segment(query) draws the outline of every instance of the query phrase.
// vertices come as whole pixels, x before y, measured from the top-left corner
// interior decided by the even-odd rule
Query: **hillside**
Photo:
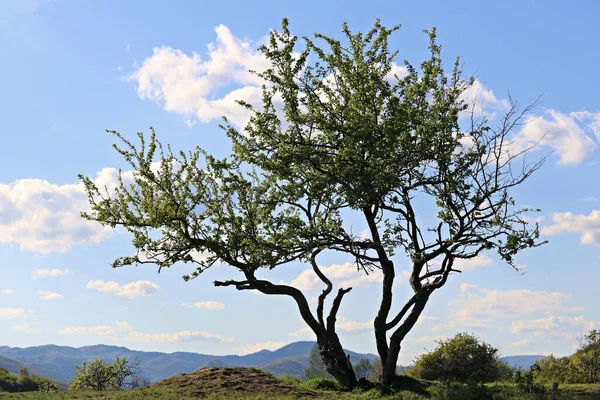
[[[193,371],[201,367],[211,366],[250,367],[259,367],[271,372],[278,376],[288,374],[301,377],[308,363],[308,355],[314,344],[311,340],[292,343],[274,351],[264,350],[243,356],[237,355],[216,356],[187,352],[166,353],[137,351],[118,346],[98,345],[76,348],[65,346],[48,345],[23,348],[13,348],[5,346],[0,346],[0,355],[30,365],[43,371],[49,376],[61,381],[67,381],[71,379],[75,370],[75,366],[99,357],[111,362],[116,358],[125,358],[139,361],[142,374],[152,382],[156,382],[175,375]],[[372,354],[363,354],[347,351],[353,363],[365,357],[373,362],[377,357]]]

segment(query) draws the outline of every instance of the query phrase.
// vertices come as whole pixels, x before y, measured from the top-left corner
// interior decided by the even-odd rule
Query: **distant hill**
[[[21,368],[26,368],[30,374],[35,375],[46,377],[49,377],[47,373],[40,369],[34,366],[23,363],[13,359],[7,358],[9,357],[0,356],[0,368],[4,368],[13,374],[18,375]]]
[[[515,356],[511,356],[501,357],[500,360],[505,362],[512,367],[524,369],[525,370],[530,368],[535,362],[547,357],[543,355],[517,355]]]
[[[291,375],[301,378],[304,376],[304,371],[309,366],[310,354],[306,354],[298,356],[280,358],[259,366],[260,369],[271,373],[276,376]]]
[[[293,342],[275,351],[265,350],[243,356],[237,355],[216,356],[187,352],[166,353],[137,351],[118,346],[98,345],[76,348],[65,346],[48,345],[23,348],[14,348],[0,345],[0,355],[34,367],[44,371],[46,375],[61,381],[69,381],[73,376],[76,366],[85,361],[90,361],[96,358],[102,358],[111,363],[116,358],[126,358],[131,361],[138,360],[140,365],[142,375],[152,382],[156,382],[172,376],[194,371],[199,368],[208,366],[257,367],[264,369],[277,375],[289,374],[300,377],[308,364],[309,354],[315,342],[307,341]],[[363,354],[347,351],[354,363],[364,358],[374,361],[377,357],[372,354]]]
[[[225,368],[229,366],[225,363],[219,360],[212,360],[203,364],[200,368],[209,368],[214,367]]]
[[[35,366],[23,363],[13,359],[4,356],[0,356],[0,368],[4,368],[13,374],[18,375],[21,368],[25,368],[31,375],[35,375],[47,378],[55,383],[62,389],[66,389],[68,385],[67,383],[56,378],[47,372]]]

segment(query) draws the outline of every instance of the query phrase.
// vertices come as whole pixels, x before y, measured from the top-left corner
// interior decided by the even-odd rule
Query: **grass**
[[[306,382],[291,376],[276,378],[272,375],[261,370],[248,368],[209,368],[167,379],[148,388],[119,392],[73,392],[43,393],[36,392],[20,393],[0,393],[0,399],[45,400],[89,399],[116,400],[151,399],[162,400],[185,400],[201,398],[209,400],[292,400],[305,399],[340,400],[373,400],[377,399],[420,400],[540,400],[545,399],[554,400],[581,399],[585,400],[600,399],[600,385],[560,385],[557,390],[543,386],[538,393],[529,393],[510,383],[497,383],[485,385],[445,384],[435,382],[421,381],[403,376],[398,378],[390,388],[358,388],[351,392],[340,390],[335,382],[327,379],[316,379]]]

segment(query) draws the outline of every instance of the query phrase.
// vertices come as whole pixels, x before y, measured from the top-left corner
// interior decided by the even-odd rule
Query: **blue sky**
[[[548,245],[524,253],[517,261],[528,268],[522,275],[488,255],[471,264],[432,297],[421,321],[406,341],[399,361],[407,363],[425,348],[432,349],[435,340],[464,330],[476,333],[506,354],[571,353],[578,335],[593,327],[600,328],[598,301],[600,226],[600,190],[598,186],[600,119],[597,66],[600,61],[600,30],[596,20],[600,7],[596,1],[565,2],[524,0],[498,3],[422,1],[331,2],[302,1],[254,2],[26,0],[0,2],[0,118],[2,122],[0,156],[0,345],[29,346],[51,343],[75,346],[104,343],[157,351],[190,351],[215,354],[242,353],[277,347],[292,341],[310,339],[291,300],[213,287],[212,280],[232,278],[232,269],[218,267],[196,280],[185,284],[180,276],[189,270],[184,264],[159,273],[149,265],[112,270],[108,264],[119,256],[132,253],[129,235],[80,221],[77,213],[87,205],[76,176],[80,172],[107,183],[114,179],[114,168],[126,167],[110,146],[113,140],[103,129],[115,129],[130,137],[152,125],[162,141],[184,150],[199,145],[220,156],[229,153],[229,141],[216,125],[223,113],[242,123],[246,117],[231,101],[237,96],[253,98],[255,83],[245,70],[265,64],[254,48],[287,16],[293,32],[301,37],[316,32],[341,37],[341,23],[347,20],[352,30],[367,30],[378,17],[387,25],[402,24],[402,29],[394,35],[390,47],[400,49],[399,63],[405,58],[416,64],[427,56],[427,39],[422,30],[436,25],[447,63],[461,55],[466,75],[476,73],[479,82],[468,95],[480,100],[488,113],[501,115],[509,95],[526,105],[542,95],[542,103],[533,111],[531,124],[514,133],[526,143],[544,137],[536,156],[553,152],[542,169],[515,193],[519,204],[542,208],[539,222]],[[349,260],[327,256],[321,262],[336,282],[355,286],[341,306],[339,328],[344,346],[356,351],[375,352],[371,324],[379,299],[378,276],[365,278],[344,264]],[[311,299],[321,290],[302,265],[289,265],[267,276],[274,281],[296,282]],[[396,287],[397,308],[411,293],[405,280]],[[396,261],[399,271],[408,269],[407,261],[398,255]]]

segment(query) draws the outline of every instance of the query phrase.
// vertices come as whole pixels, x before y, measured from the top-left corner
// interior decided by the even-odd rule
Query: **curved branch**
[[[336,316],[340,306],[343,296],[347,293],[353,289],[351,288],[345,289],[339,288],[338,293],[333,302],[333,304],[328,317],[327,318],[327,332],[330,334],[335,334],[335,328]]]
[[[316,257],[320,251],[319,249],[311,254],[311,262],[314,271],[317,275],[326,285],[326,287],[319,296],[318,299],[317,315],[319,322],[324,329],[325,325],[323,317],[324,301],[328,294],[332,292],[333,286],[331,282],[322,272],[319,268],[316,261]]]

